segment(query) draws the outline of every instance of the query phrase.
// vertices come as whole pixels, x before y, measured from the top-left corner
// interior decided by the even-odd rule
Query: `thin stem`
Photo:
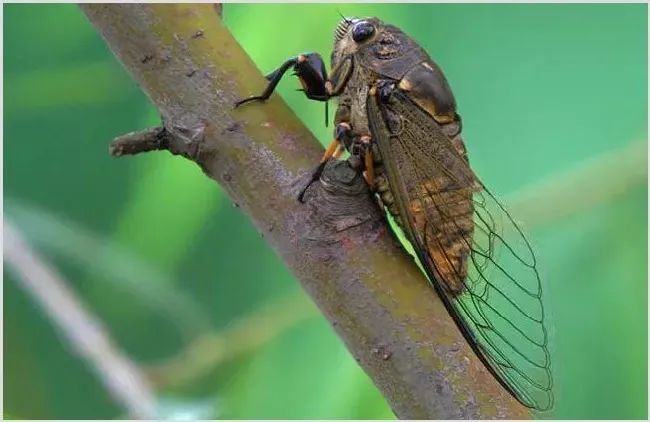
[[[115,346],[103,324],[84,306],[82,302],[68,287],[66,282],[58,273],[24,242],[17,230],[5,218],[3,222],[4,236],[4,261],[20,287],[38,303],[54,326],[67,340],[72,349],[89,364],[111,396],[130,414],[139,419],[153,419],[157,417],[155,395],[149,386],[145,376],[123,351]]]

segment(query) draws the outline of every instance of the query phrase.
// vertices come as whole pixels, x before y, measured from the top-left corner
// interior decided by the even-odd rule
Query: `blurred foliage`
[[[198,341],[235,329],[264,308],[264,317],[255,319],[253,335],[273,334],[256,341],[245,334],[228,336],[249,346],[231,345],[236,354],[214,362],[191,383],[175,386],[172,379],[158,387],[171,418],[216,416],[226,418],[394,418],[382,397],[317,312],[278,322],[270,304],[308,301],[293,278],[248,221],[195,165],[163,152],[117,160],[108,156],[107,142],[115,136],[158,123],[158,114],[74,5],[4,5],[4,210],[38,251],[57,267],[96,314],[105,321],[116,341],[143,367],[174,359]],[[563,181],[553,177],[600,154],[608,154],[634,142],[647,142],[647,5],[418,4],[260,5],[227,4],[224,8],[225,22],[262,71],[268,71],[298,52],[317,51],[328,54],[339,15],[375,15],[402,27],[428,50],[445,71],[457,96],[472,164],[488,185],[503,195],[515,191],[529,196],[526,185],[550,179],[561,189]],[[615,194],[563,215],[560,202],[537,204],[550,216],[528,229],[536,247],[548,281],[555,332],[554,369],[558,391],[555,418],[647,418],[647,185],[645,176]],[[54,332],[48,321],[5,270],[4,405],[13,417],[37,419],[115,418],[123,415],[91,373]],[[332,131],[323,125],[323,104],[306,101],[289,77],[280,84],[279,92],[325,145]],[[580,183],[594,193],[614,175],[604,172]]]

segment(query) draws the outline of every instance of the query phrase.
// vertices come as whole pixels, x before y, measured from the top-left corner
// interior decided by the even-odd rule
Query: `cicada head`
[[[353,54],[365,46],[370,45],[379,33],[380,29],[381,23],[378,19],[370,17],[366,18],[348,17],[344,17],[337,25],[334,32],[334,44],[332,56],[332,65],[339,58],[343,56]]]
[[[348,43],[360,46],[369,42],[380,32],[381,23],[377,18],[369,17],[365,18],[349,17],[344,17],[337,25],[334,32],[334,48],[336,48],[343,43]]]

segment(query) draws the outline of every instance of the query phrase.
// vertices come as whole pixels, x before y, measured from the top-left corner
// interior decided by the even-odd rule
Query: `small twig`
[[[148,385],[146,378],[135,364],[124,353],[114,346],[107,331],[66,285],[67,284],[58,273],[30,248],[8,221],[4,218],[4,260],[20,285],[42,308],[53,324],[67,339],[72,348],[90,364],[111,396],[120,403],[129,414],[140,419],[151,419],[157,417],[155,394]]]
[[[524,228],[542,226],[578,213],[623,194],[635,187],[647,182],[647,141],[643,142],[633,142],[621,149],[594,157],[552,177],[529,185],[505,198],[516,217],[524,222]]]
[[[165,150],[169,148],[169,140],[165,127],[156,127],[141,131],[133,132],[117,137],[111,143],[109,147],[110,154],[114,156],[131,155],[158,150]]]
[[[214,368],[245,353],[253,351],[261,347],[285,331],[299,323],[318,316],[317,308],[302,294],[293,294],[277,300],[258,310],[253,314],[234,323],[224,331],[199,337],[174,358],[151,367],[147,371],[151,380],[158,386],[171,387],[179,387],[187,385],[196,379],[208,373]]]

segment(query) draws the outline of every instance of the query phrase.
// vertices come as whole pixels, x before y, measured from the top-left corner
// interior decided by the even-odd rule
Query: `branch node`
[[[322,241],[326,243],[342,241],[344,246],[350,240],[346,240],[350,230],[364,226],[359,236],[366,238],[377,232],[377,223],[383,223],[383,218],[379,208],[375,206],[369,193],[367,184],[361,172],[350,167],[345,160],[330,162],[325,168],[319,180],[311,185],[305,193],[305,202],[312,211],[308,219],[314,224],[303,228],[302,234],[305,238],[315,241]],[[304,183],[304,179],[300,182]]]
[[[205,139],[206,127],[204,122],[192,115],[185,115],[173,120],[165,120],[165,128],[170,140],[169,149],[173,154],[181,155],[195,162],[200,165],[200,160],[198,160],[198,156]]]

